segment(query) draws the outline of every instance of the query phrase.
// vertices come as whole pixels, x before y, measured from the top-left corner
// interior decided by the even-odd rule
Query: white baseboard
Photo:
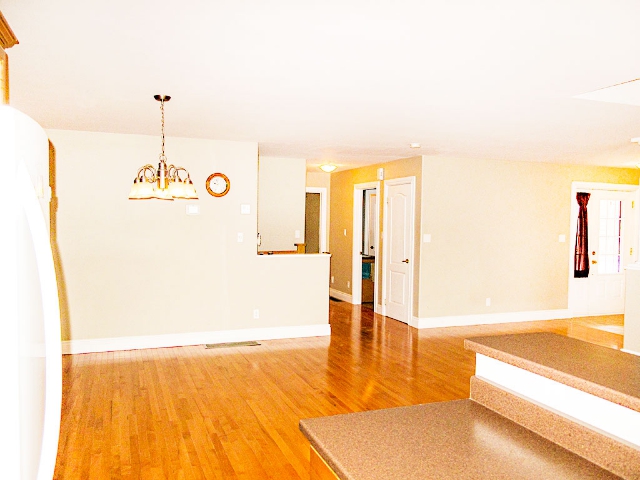
[[[277,327],[231,330],[142,336],[89,339],[62,341],[62,354],[76,354],[98,352],[170,347],[193,345],[248,341],[255,340],[267,340],[324,336],[328,336],[332,333],[329,324]]]
[[[632,350],[624,348],[622,348],[621,351],[627,353],[632,354],[638,356],[640,356],[640,352],[639,352]]]
[[[421,329],[426,328],[435,328],[459,326],[465,326],[519,322],[560,319],[573,318],[569,309],[559,309],[557,310],[548,310],[517,312],[512,312],[489,314],[466,315],[458,316],[430,317],[425,318],[411,317],[409,325],[415,328]]]
[[[349,303],[353,304],[353,298],[351,294],[348,294],[332,288],[329,289],[329,294],[330,296]]]

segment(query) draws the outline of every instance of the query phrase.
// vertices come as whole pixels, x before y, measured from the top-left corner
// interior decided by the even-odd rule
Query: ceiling
[[[624,97],[596,101],[576,96],[640,77],[640,1],[544,0],[527,2],[508,0],[461,1],[405,0],[383,1],[229,0],[182,0],[177,2],[144,0],[0,0],[0,9],[21,43],[8,50],[11,64],[11,104],[49,128],[159,135],[160,114],[153,94],[167,94],[173,97],[166,107],[167,136],[257,141],[262,155],[306,158],[309,168],[332,161],[342,169],[417,155],[626,166],[640,162],[640,147],[629,140],[640,135],[640,106]],[[421,149],[409,149],[411,142],[420,142]]]

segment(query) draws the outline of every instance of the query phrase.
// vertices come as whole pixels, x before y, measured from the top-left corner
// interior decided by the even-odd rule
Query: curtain
[[[579,207],[576,236],[574,263],[574,278],[583,278],[588,277],[589,273],[588,237],[588,224],[587,205],[590,197],[590,193],[578,192],[576,197]]]

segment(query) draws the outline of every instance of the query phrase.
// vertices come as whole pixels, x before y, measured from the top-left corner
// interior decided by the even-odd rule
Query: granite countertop
[[[481,479],[538,480],[543,478],[564,479],[617,479],[618,477],[471,400],[460,400],[300,420],[300,428],[312,445],[342,480],[370,480]]]
[[[568,337],[551,333],[528,333],[520,334],[478,337],[465,339],[465,348],[537,374],[640,412],[640,357]]]

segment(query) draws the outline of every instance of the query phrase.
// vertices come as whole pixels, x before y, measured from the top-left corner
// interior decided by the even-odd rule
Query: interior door
[[[405,323],[409,322],[412,277],[413,265],[412,267],[413,203],[412,183],[386,184],[387,194],[385,224],[386,249],[385,272],[385,315]]]
[[[624,312],[625,273],[624,268],[635,256],[634,247],[637,237],[634,210],[634,195],[627,192],[603,191],[592,192],[587,208],[589,225],[588,238],[590,270],[587,280],[587,305],[588,315],[619,314]]]

